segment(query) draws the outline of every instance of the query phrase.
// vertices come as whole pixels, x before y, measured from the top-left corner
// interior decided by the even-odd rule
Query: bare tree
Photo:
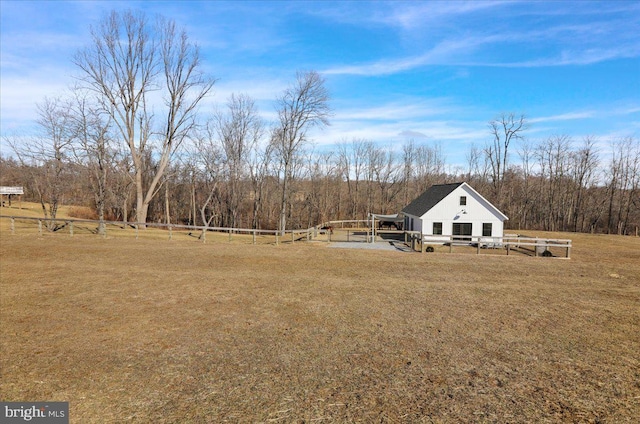
[[[247,178],[248,164],[252,150],[256,148],[264,132],[264,126],[254,102],[249,96],[232,94],[227,103],[227,113],[220,112],[216,113],[211,124],[214,128],[216,134],[221,143],[227,188],[227,217],[226,224],[230,227],[235,227],[238,221],[239,203],[242,198],[241,182]]]
[[[36,193],[49,229],[54,230],[58,227],[53,220],[57,214],[58,208],[63,201],[65,190],[65,173],[69,170],[72,153],[72,143],[76,136],[69,111],[71,107],[69,100],[61,97],[55,98],[45,98],[42,102],[37,104],[38,116],[37,122],[42,132],[37,137],[26,138],[6,139],[24,167],[30,170],[33,189]]]
[[[570,154],[571,162],[572,178],[575,185],[573,204],[572,221],[573,231],[584,231],[584,200],[586,192],[590,185],[595,183],[596,172],[599,160],[596,148],[596,140],[592,137],[585,137],[583,141],[582,147]],[[579,219],[581,215],[583,219],[579,225]]]
[[[282,169],[282,190],[279,229],[283,235],[285,232],[288,212],[287,207],[289,201],[291,180],[296,156],[307,141],[307,132],[314,127],[329,125],[330,110],[329,103],[329,93],[325,86],[323,78],[315,71],[297,73],[296,80],[277,100],[278,125],[271,134]]]
[[[609,180],[607,189],[608,193],[607,231],[611,233],[626,234],[628,229],[632,208],[637,210],[640,203],[638,193],[640,186],[640,143],[634,137],[626,137],[612,143],[612,156],[608,170]]]
[[[503,114],[499,117],[489,122],[489,126],[492,137],[492,141],[485,147],[485,154],[490,164],[491,176],[495,197],[500,207],[502,207],[504,178],[507,169],[509,158],[509,148],[513,141],[519,140],[523,138],[523,132],[528,128],[524,114],[517,117],[512,113],[509,114]]]
[[[382,208],[383,213],[393,212],[396,208],[392,204],[397,195],[402,189],[400,182],[402,179],[400,168],[396,162],[394,153],[389,145],[385,148],[375,149],[376,153],[372,157],[371,165],[373,166],[374,177],[377,183],[380,194],[378,208]],[[370,212],[377,212],[378,210],[373,210]]]
[[[253,203],[252,212],[252,228],[256,229],[261,227],[261,219],[265,187],[270,170],[274,147],[273,143],[269,142],[262,144],[257,142],[251,150],[248,163],[248,167],[251,181]]]
[[[515,208],[516,217],[518,229],[524,228],[528,228],[528,223],[532,208],[536,202],[536,196],[534,184],[534,146],[530,143],[525,141],[520,146],[518,150],[518,154],[521,160],[520,173],[521,177],[521,181],[518,192],[516,194],[518,201]]]
[[[77,161],[85,167],[89,175],[88,179],[93,191],[96,208],[99,220],[98,232],[103,235],[105,228],[105,213],[108,195],[108,176],[114,169],[117,153],[113,147],[110,132],[110,123],[108,115],[102,113],[91,103],[87,93],[80,90],[74,90],[74,96],[70,111],[71,120],[75,135],[74,151]]]
[[[417,194],[422,192],[432,185],[443,182],[443,176],[445,169],[445,161],[440,144],[437,144],[433,147],[425,145],[418,146],[415,153],[417,186]]]
[[[405,206],[412,200],[411,191],[411,186],[413,185],[415,177],[415,172],[416,148],[414,140],[412,139],[405,142],[402,147],[403,155],[403,174],[402,178],[403,192],[403,202]]]
[[[193,129],[197,106],[210,90],[214,81],[205,77],[199,70],[200,58],[198,47],[190,43],[185,32],[177,32],[174,22],[160,18],[155,25],[150,25],[144,15],[130,12],[119,13],[114,11],[102,21],[97,28],[92,28],[92,44],[75,54],[75,63],[81,71],[81,78],[86,88],[94,92],[104,111],[109,114],[117,131],[130,152],[133,165],[136,191],[136,221],[142,223],[146,222],[149,204],[157,193],[165,171],[172,156]],[[153,176],[144,179],[145,159],[152,156],[158,159]],[[155,131],[151,110],[161,110],[160,123]],[[151,98],[159,89],[163,105],[151,104]],[[150,155],[155,143],[159,144],[157,151]]]
[[[546,182],[543,191],[544,202],[542,203],[547,207],[544,211],[544,230],[557,231],[564,230],[567,223],[567,218],[571,215],[568,211],[568,184],[570,163],[569,162],[569,154],[572,141],[570,137],[563,135],[561,136],[553,136],[548,138],[539,144],[536,150],[536,155],[539,161],[540,171]]]
[[[349,211],[351,219],[358,219],[358,213],[364,213],[364,209],[361,205],[360,183],[363,176],[367,141],[363,139],[353,139],[350,145],[344,142],[338,146],[339,154],[339,166],[341,177],[347,182],[347,197],[350,203]]]
[[[219,209],[215,207],[214,200],[219,195],[218,190],[220,181],[221,167],[221,159],[222,155],[219,147],[215,141],[212,128],[208,127],[204,132],[198,135],[194,142],[193,148],[190,154],[195,160],[194,170],[198,171],[198,178],[203,189],[204,200],[194,200],[194,204],[198,202],[199,206],[200,216],[203,226],[209,227],[219,213]],[[202,232],[201,237],[203,237],[206,231],[206,227]]]

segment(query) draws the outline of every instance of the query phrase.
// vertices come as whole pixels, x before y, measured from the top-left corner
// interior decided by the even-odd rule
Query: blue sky
[[[332,96],[333,117],[331,127],[313,133],[313,141],[320,149],[330,149],[338,143],[358,138],[398,147],[411,138],[418,144],[440,145],[449,165],[464,164],[464,156],[472,145],[482,147],[490,138],[487,122],[502,113],[525,114],[531,125],[526,135],[531,142],[553,135],[570,135],[578,144],[585,135],[596,136],[604,151],[611,140],[629,136],[640,139],[640,1],[570,2],[451,1],[445,2],[315,2],[305,1],[259,2],[131,1],[123,2],[1,1],[0,131],[3,135],[32,133],[36,117],[35,104],[47,96],[60,95],[72,82],[76,70],[71,60],[75,52],[89,42],[89,29],[112,9],[137,9],[174,19],[201,47],[206,71],[219,80],[202,112],[223,104],[232,93],[246,93],[255,99],[266,121],[274,119],[274,100],[294,78],[296,70],[315,70],[323,74]],[[0,144],[3,155],[7,145]]]

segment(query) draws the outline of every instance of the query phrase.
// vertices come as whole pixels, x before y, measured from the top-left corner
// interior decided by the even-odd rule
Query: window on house
[[[465,196],[460,196],[460,205],[462,206],[466,206],[467,204],[467,197]]]
[[[492,235],[492,223],[483,223],[482,235],[484,236],[491,237]]]
[[[433,225],[433,235],[442,235],[442,223],[440,222],[434,222]]]
[[[472,236],[472,223],[454,223],[452,227],[453,236],[457,236],[453,240],[465,240],[470,241],[472,237],[459,237],[462,236]]]

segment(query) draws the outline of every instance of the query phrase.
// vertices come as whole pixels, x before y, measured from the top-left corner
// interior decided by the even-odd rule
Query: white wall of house
[[[483,224],[491,224],[491,237],[503,237],[503,221],[504,217],[497,212],[495,208],[473,190],[468,189],[465,184],[457,188],[422,216],[414,217],[414,230],[427,235],[433,235],[434,222],[441,223],[442,235],[447,236],[453,235],[454,224],[471,224],[471,236],[483,236]],[[461,206],[461,199],[464,195],[467,204]]]

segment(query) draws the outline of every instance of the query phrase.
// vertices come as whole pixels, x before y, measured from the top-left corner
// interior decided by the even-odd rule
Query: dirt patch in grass
[[[32,234],[10,236],[5,229],[0,234],[0,399],[9,401],[28,400],[70,401],[71,423],[174,422],[631,422],[640,415],[640,239],[627,237],[553,234],[555,238],[573,238],[572,260],[508,256],[409,253],[326,248],[326,244],[265,245],[90,237],[38,237]]]

